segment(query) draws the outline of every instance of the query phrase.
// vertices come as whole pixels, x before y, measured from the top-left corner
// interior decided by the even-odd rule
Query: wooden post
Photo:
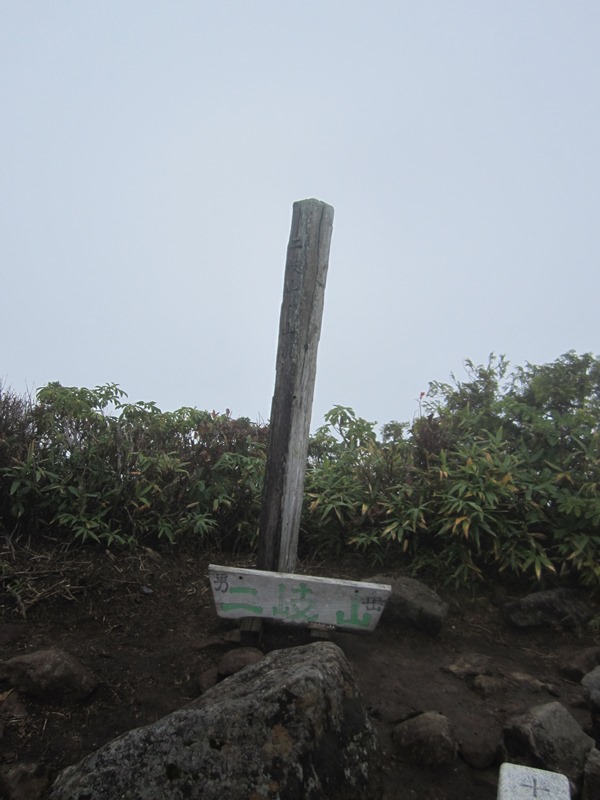
[[[320,335],[334,208],[313,198],[294,203],[291,230],[287,253],[276,365],[276,380],[271,412],[265,480],[261,512],[258,557],[258,569],[290,573],[295,569],[316,370],[317,352]]]

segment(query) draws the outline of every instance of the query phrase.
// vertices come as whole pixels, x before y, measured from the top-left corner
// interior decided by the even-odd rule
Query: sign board
[[[506,762],[501,765],[498,788],[497,800],[571,800],[569,782],[566,776],[562,774]]]
[[[340,629],[358,632],[372,632],[377,624],[391,590],[390,585],[324,578],[285,573],[209,565],[209,577],[218,616],[225,618],[239,618],[252,617],[269,619],[287,624]]]

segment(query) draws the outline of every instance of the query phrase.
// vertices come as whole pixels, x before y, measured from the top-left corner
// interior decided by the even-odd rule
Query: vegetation
[[[590,354],[569,352],[550,364],[510,369],[505,359],[492,356],[486,366],[467,362],[467,381],[433,382],[419,404],[419,414],[412,424],[390,422],[377,435],[375,424],[358,417],[351,408],[335,406],[310,441],[301,542],[304,552],[340,553],[353,548],[373,562],[389,563],[399,558],[410,572],[433,568],[458,585],[499,573],[541,581],[567,578],[597,586],[600,576],[600,361]],[[114,384],[85,390],[52,383],[40,390],[35,401],[18,397],[0,387],[0,522],[7,537],[51,535],[55,541],[97,542],[107,547],[197,543],[203,547],[252,549],[256,545],[267,429],[248,420],[189,408],[163,413],[152,403],[127,404],[125,393]]]
[[[264,458],[266,429],[252,424],[249,420],[184,408],[172,413],[161,412],[153,403],[124,403],[125,393],[115,385],[87,389],[69,388],[53,382],[39,391],[35,405],[16,398],[9,392],[0,393],[0,507],[6,530],[13,536],[17,534],[34,536],[51,531],[58,539],[99,542],[107,546],[165,542],[173,544],[194,538],[207,547],[219,542],[232,547],[240,537],[252,542],[260,495],[260,471]]]

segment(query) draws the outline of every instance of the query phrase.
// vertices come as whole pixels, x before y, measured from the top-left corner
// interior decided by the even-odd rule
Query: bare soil
[[[5,566],[0,585],[0,660],[55,645],[73,654],[99,678],[99,687],[83,702],[55,704],[21,696],[22,714],[6,717],[0,744],[0,761],[5,765],[20,762],[43,762],[52,776],[126,730],[155,721],[200,695],[200,675],[218,663],[226,650],[238,646],[234,627],[216,616],[206,573],[209,562],[251,566],[250,561],[220,554],[166,554],[147,550],[127,555],[83,548],[61,550],[57,545],[39,551],[6,545],[0,554]],[[573,631],[549,630],[519,631],[504,623],[492,587],[478,587],[477,594],[451,594],[429,582],[451,606],[444,630],[438,638],[383,619],[372,635],[333,633],[331,638],[343,649],[352,666],[383,746],[384,800],[415,798],[422,800],[495,800],[499,761],[486,769],[475,769],[459,756],[453,765],[437,770],[417,766],[394,750],[391,734],[395,724],[421,711],[434,710],[446,714],[458,740],[469,750],[488,740],[500,742],[504,720],[535,705],[560,699],[586,730],[590,724],[580,685],[565,678],[557,667],[563,658],[599,642],[590,628]],[[501,680],[482,688],[445,670],[462,656],[474,653],[491,656],[490,671]],[[352,558],[344,562],[299,564],[298,573],[363,580],[374,572]],[[299,629],[276,627],[265,629],[262,645],[264,651],[306,643],[310,633]],[[9,687],[0,684],[0,701]],[[531,676],[531,681],[515,677],[515,673]]]

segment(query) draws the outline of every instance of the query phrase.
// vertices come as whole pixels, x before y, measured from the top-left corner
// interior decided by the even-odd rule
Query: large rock
[[[572,628],[589,621],[593,615],[591,608],[579,595],[576,591],[565,588],[560,588],[532,593],[520,599],[506,603],[503,607],[503,612],[507,620],[515,626],[523,628],[543,626],[558,628]]]
[[[42,700],[78,700],[87,696],[95,689],[97,682],[96,677],[72,655],[57,648],[52,648],[21,655],[0,663],[0,680],[4,680],[21,691]]]
[[[316,798],[363,800],[381,798],[380,785],[381,758],[378,741],[368,718],[350,668],[341,650],[329,641],[275,652],[223,681],[193,703],[151,725],[128,732],[60,774],[51,791],[50,800],[155,800],[223,800],[262,799],[309,800]]]
[[[445,621],[448,611],[448,606],[434,591],[420,581],[406,577],[393,578],[382,575],[378,575],[368,579],[369,582],[389,584],[392,590],[385,607],[382,618],[408,624],[431,635],[438,635]]]
[[[507,761],[565,774],[575,784],[580,783],[588,755],[595,743],[593,739],[585,734],[572,716],[562,704],[556,701],[532,708],[526,713],[512,719],[504,729],[504,748]]]

